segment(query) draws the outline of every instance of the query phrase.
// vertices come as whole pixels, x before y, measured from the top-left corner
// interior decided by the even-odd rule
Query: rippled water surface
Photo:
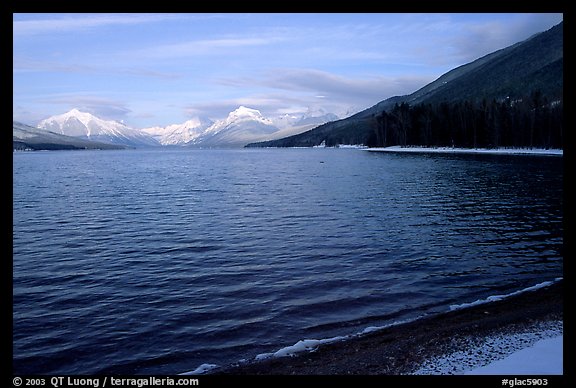
[[[15,374],[171,374],[189,371],[204,363],[222,365],[280,349],[305,338],[323,338],[356,333],[366,328],[446,310],[449,305],[516,290],[563,275],[562,176],[561,157],[387,154],[341,149],[160,150],[13,153],[13,368]]]

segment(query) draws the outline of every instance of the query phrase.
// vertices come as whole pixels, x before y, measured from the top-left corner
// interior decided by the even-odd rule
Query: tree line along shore
[[[394,145],[407,146],[475,148],[528,148],[563,149],[563,100],[550,101],[537,91],[526,98],[514,100],[506,99],[500,100],[464,101],[452,103],[422,104],[411,106],[407,103],[395,104],[392,109],[373,116],[372,123],[373,132],[367,142],[369,147],[385,147]]]

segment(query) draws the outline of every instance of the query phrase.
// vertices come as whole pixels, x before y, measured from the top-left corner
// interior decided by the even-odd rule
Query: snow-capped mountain
[[[88,149],[125,149],[124,146],[98,142],[91,141],[61,134],[29,126],[19,122],[13,121],[13,149],[16,150],[73,150]]]
[[[224,120],[217,120],[213,125],[208,128],[202,136],[192,141],[191,145],[213,146],[224,146],[229,147],[242,146],[250,142],[263,137],[267,137],[280,130],[274,125],[273,121],[263,116],[260,111],[242,106],[238,108],[230,113]]]
[[[314,111],[310,110],[300,117],[294,124],[294,126],[313,125],[320,125],[331,121],[338,120],[338,116],[332,113],[328,113],[321,109]]]
[[[131,128],[120,122],[104,120],[86,112],[82,112],[77,109],[73,109],[70,111],[60,115],[52,116],[38,123],[37,127],[43,129],[69,136],[107,143],[125,145],[133,147],[152,146],[161,145],[158,141],[148,134],[136,129]]]
[[[281,129],[300,127],[307,125],[320,125],[330,121],[339,120],[338,116],[332,113],[328,113],[322,109],[309,109],[305,112],[289,113],[277,116],[271,119],[273,121],[274,125]]]
[[[212,121],[196,117],[181,124],[175,124],[164,127],[154,127],[141,129],[142,131],[154,137],[163,145],[185,145],[215,147],[222,146],[228,147],[235,146],[242,146],[253,139],[276,132],[279,130],[270,119],[266,118],[257,110],[242,106],[229,113],[225,119]]]
[[[280,115],[272,118],[265,117],[259,110],[241,106],[228,114],[226,118],[212,122],[208,120],[194,118],[181,124],[175,124],[164,127],[158,127],[144,128],[142,131],[154,137],[163,145],[186,145],[200,147],[241,147],[248,143],[257,141],[270,140],[302,132],[329,121],[339,119],[336,115],[319,110]]]
[[[213,123],[214,122],[196,117],[181,124],[174,124],[163,127],[159,127],[159,126],[141,129],[142,131],[154,137],[161,145],[183,145],[189,143],[202,136]]]
[[[286,128],[292,127],[300,120],[302,116],[298,114],[294,113],[287,113],[271,118],[272,122],[273,120],[274,125],[281,129]]]
[[[306,131],[326,122],[339,118],[333,114],[318,110],[287,114],[271,118],[266,117],[258,110],[241,106],[228,114],[226,118],[214,121],[196,117],[180,124],[174,124],[163,127],[158,126],[146,128],[140,130],[129,127],[120,122],[103,120],[91,114],[74,109],[64,114],[53,116],[40,122],[36,127],[46,130],[69,136],[96,141],[134,147],[168,145],[185,145],[199,147],[242,147],[248,143],[269,140],[273,140]]]

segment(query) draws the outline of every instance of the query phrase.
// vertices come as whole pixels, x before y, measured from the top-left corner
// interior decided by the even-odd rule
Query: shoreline
[[[389,147],[385,147],[365,148],[366,151],[373,152],[387,152],[410,153],[432,153],[455,154],[479,154],[502,155],[519,155],[542,156],[552,156],[563,157],[563,149],[546,149],[498,148],[494,149],[476,148],[462,148],[440,147],[396,146],[391,146]]]
[[[489,337],[522,334],[563,322],[563,279],[548,286],[516,295],[500,300],[445,312],[392,326],[373,332],[330,343],[321,344],[312,352],[299,353],[290,357],[277,357],[220,367],[207,371],[205,375],[405,375],[415,374],[419,367],[432,360],[444,357],[455,352],[469,350],[471,341]]]

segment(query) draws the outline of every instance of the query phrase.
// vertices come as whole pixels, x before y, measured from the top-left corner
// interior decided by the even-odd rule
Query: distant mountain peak
[[[240,121],[250,120],[254,120],[268,124],[272,125],[272,121],[264,117],[259,110],[250,108],[244,106],[240,106],[233,111],[229,113],[225,121],[229,123]]]
[[[71,136],[108,143],[132,146],[151,146],[160,144],[154,138],[143,132],[129,127],[124,124],[117,121],[101,119],[91,113],[83,112],[75,108],[63,114],[52,116],[39,122],[36,127],[64,135]]]
[[[82,149],[124,149],[125,147],[118,145],[101,143],[64,135],[29,126],[15,121],[13,121],[13,150],[59,150]]]
[[[187,128],[193,128],[201,126],[203,124],[203,120],[198,117],[195,117],[188,120],[181,124],[183,126]]]
[[[212,121],[198,117],[194,117],[180,124],[173,124],[163,127],[160,126],[147,128],[142,129],[142,131],[154,137],[163,145],[183,145],[194,141],[202,135],[213,123]]]
[[[72,118],[76,119],[86,126],[92,121],[100,123],[114,123],[123,126],[127,126],[123,123],[118,121],[108,121],[100,118],[90,113],[82,111],[77,108],[74,108],[69,111],[63,114],[50,117],[49,119],[63,122]]]
[[[242,105],[238,107],[238,108],[231,112],[231,114],[246,115],[261,115],[261,113],[259,110],[251,108],[246,107]]]

